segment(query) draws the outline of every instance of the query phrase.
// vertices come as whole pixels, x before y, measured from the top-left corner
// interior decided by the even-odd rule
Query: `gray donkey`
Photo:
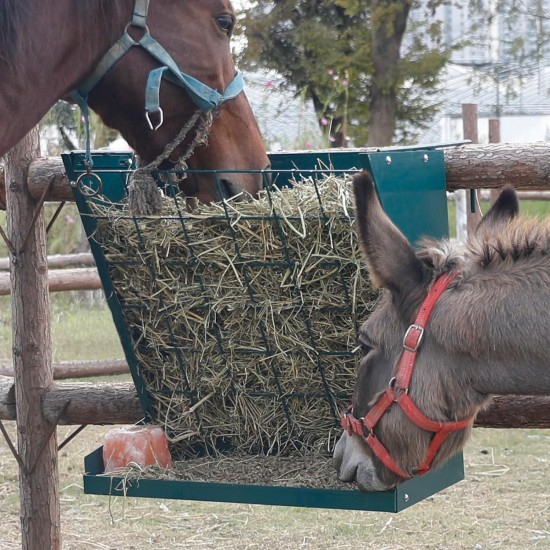
[[[334,451],[334,464],[342,481],[355,481],[363,491],[388,490],[404,480],[438,466],[462,449],[470,433],[475,414],[488,403],[491,394],[550,394],[550,223],[518,218],[518,200],[513,187],[505,187],[499,198],[465,245],[425,240],[415,250],[382,210],[369,173],[363,172],[353,179],[359,240],[372,283],[385,289],[380,303],[361,328],[360,343],[364,352],[350,408],[342,414],[343,433]]]

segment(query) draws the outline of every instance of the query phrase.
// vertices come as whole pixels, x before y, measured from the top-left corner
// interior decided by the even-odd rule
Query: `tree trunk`
[[[49,316],[49,297],[47,285],[46,237],[45,233],[43,209],[30,195],[27,188],[27,176],[30,163],[38,154],[39,142],[38,129],[36,128],[7,154],[5,174],[7,183],[8,236],[13,248],[10,258],[12,287],[13,349],[18,451],[22,461],[19,473],[22,548],[30,550],[45,549],[57,549],[61,547],[56,425],[45,419],[42,413],[42,398],[53,381]]]
[[[407,20],[411,5],[411,0],[373,0],[372,5],[372,60],[373,66],[368,139],[367,146],[380,147],[391,145],[395,134],[397,105],[397,91],[399,83],[399,66],[401,58],[400,51],[402,41],[406,28]]]
[[[334,117],[330,131],[330,148],[344,148],[347,146],[346,135],[346,122],[344,117],[340,116],[338,117]]]

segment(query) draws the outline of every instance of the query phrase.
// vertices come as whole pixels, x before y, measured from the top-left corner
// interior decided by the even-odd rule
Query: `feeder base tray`
[[[243,456],[203,459],[186,461],[190,468],[177,468],[173,479],[166,476],[166,470],[162,470],[162,478],[138,477],[134,475],[105,474],[101,447],[85,458],[84,493],[89,494],[222,502],[341,509],[386,512],[399,512],[463,479],[464,473],[462,454],[457,454],[440,468],[423,476],[412,479],[387,492],[363,493],[352,485],[344,484],[335,480],[320,488],[315,486],[324,476],[330,465],[330,457],[311,459],[282,459],[275,457],[246,457],[246,468],[243,468]],[[204,478],[205,466],[208,462],[212,465],[212,471],[224,472],[222,476],[226,481],[194,481],[193,477]],[[240,471],[244,482],[237,482]],[[281,466],[281,461],[286,461],[286,468]],[[272,479],[265,481],[272,471]],[[261,476],[263,467],[266,476]]]

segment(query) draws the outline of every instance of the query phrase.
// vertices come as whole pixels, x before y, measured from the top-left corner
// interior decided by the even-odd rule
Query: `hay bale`
[[[348,404],[356,376],[358,357],[354,351],[358,327],[370,312],[379,294],[372,290],[362,270],[357,246],[349,181],[331,175],[319,181],[305,178],[290,188],[265,190],[259,200],[198,206],[189,214],[181,197],[164,198],[161,217],[135,218],[123,209],[99,204],[92,205],[99,227],[94,237],[104,250],[113,284],[132,334],[140,374],[153,403],[157,421],[166,427],[175,456],[191,455],[199,446],[211,453],[228,447],[255,454],[300,454],[321,453],[331,449],[340,430],[337,413]]]

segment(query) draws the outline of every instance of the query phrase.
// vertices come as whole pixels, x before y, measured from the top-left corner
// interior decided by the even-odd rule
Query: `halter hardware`
[[[434,283],[420,307],[414,323],[407,329],[403,342],[403,350],[395,376],[391,379],[387,389],[381,395],[365,417],[358,419],[353,416],[353,409],[350,405],[340,416],[342,428],[350,435],[355,434],[363,438],[380,461],[391,471],[403,479],[408,479],[416,475],[422,475],[428,472],[441,446],[452,432],[464,429],[472,425],[474,417],[458,421],[434,421],[424,415],[409,396],[409,387],[418,351],[423,338],[427,322],[438,299],[459,273],[452,272],[443,275]],[[414,470],[413,476],[402,470],[375,434],[374,429],[383,415],[394,403],[398,404],[413,423],[423,430],[434,433],[423,460]]]
[[[92,173],[93,166],[90,149],[90,139],[88,97],[90,92],[111,68],[133,47],[141,47],[163,66],[150,72],[146,86],[145,97],[145,117],[150,128],[154,131],[161,127],[165,116],[160,106],[160,87],[163,78],[185,89],[188,95],[198,109],[204,113],[208,112],[218,107],[223,103],[238,96],[244,90],[244,81],[241,73],[237,71],[233,79],[222,93],[212,88],[179,69],[177,63],[164,47],[152,36],[146,23],[150,0],[136,0],[132,19],[126,26],[123,34],[101,59],[93,72],[79,87],[68,94],[71,99],[80,107],[84,118],[86,135],[86,163],[88,174]],[[144,31],[140,39],[136,41],[128,32],[131,27],[136,27]],[[156,114],[159,118],[159,122],[155,126],[151,121],[151,114]]]

